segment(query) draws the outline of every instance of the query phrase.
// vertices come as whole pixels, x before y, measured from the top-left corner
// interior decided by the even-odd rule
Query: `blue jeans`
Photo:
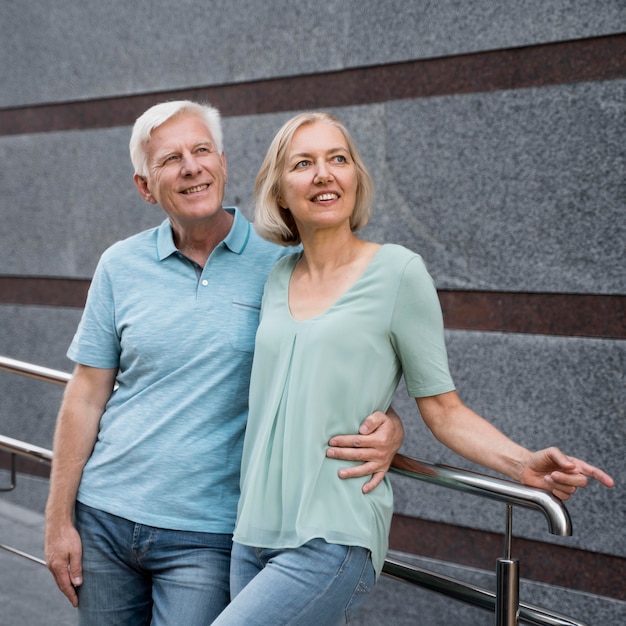
[[[78,503],[76,507],[76,527],[81,537],[83,548],[83,583],[77,590],[79,598],[79,625],[84,626],[137,626],[151,624],[155,626],[170,626],[174,623],[189,626],[208,626],[229,602],[229,575],[232,535],[161,529],[135,523]]]
[[[330,544],[321,539],[315,539],[300,547],[292,549],[274,549],[256,548],[234,543],[231,567],[231,586],[232,602],[214,623],[214,626],[330,626],[348,623],[365,600],[370,590],[375,585],[375,574],[369,550],[359,547]]]

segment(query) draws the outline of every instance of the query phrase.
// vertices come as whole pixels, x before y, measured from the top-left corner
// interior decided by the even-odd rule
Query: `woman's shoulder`
[[[409,288],[423,285],[425,283],[429,284],[433,283],[433,279],[423,258],[420,254],[404,246],[396,244],[384,244],[380,252],[382,272],[390,286],[394,285],[399,288]]]
[[[419,264],[424,264],[424,261],[421,255],[400,244],[386,243],[382,246],[380,253],[388,263],[407,264],[414,260]]]
[[[297,251],[289,253],[281,257],[274,265],[269,275],[270,277],[274,278],[286,275],[290,275],[295,265],[302,256],[302,250],[297,250]]]

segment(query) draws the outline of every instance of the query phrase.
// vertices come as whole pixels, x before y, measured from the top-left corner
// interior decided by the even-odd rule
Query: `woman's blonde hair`
[[[295,133],[303,126],[317,122],[323,122],[331,125],[341,131],[345,138],[349,152],[357,170],[357,184],[355,204],[350,220],[350,226],[353,231],[361,229],[369,222],[373,197],[373,181],[348,130],[340,121],[330,114],[322,112],[308,112],[297,115],[286,122],[273,139],[256,178],[254,193],[254,225],[260,236],[274,243],[285,246],[298,245],[301,241],[295,222],[290,211],[281,207],[278,200],[280,195],[280,180],[285,168],[288,150]]]

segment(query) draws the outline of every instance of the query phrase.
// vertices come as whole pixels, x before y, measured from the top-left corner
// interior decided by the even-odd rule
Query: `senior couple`
[[[369,221],[373,192],[371,178],[348,131],[338,120],[324,113],[304,113],[289,120],[275,136],[255,181],[255,228],[236,209],[222,206],[227,172],[219,112],[210,106],[188,101],[158,103],[135,121],[130,144],[135,186],[146,202],[159,205],[168,218],[159,226],[116,243],[103,253],[94,275],[84,313],[67,355],[77,364],[58,413],[46,523],[46,559],[60,589],[78,610],[80,625],[331,625],[348,623],[381,573],[392,512],[392,490],[385,473],[403,438],[402,424],[389,406],[401,375],[427,426],[443,444],[470,460],[565,499],[593,478],[610,488],[614,481],[603,471],[551,447],[533,453],[511,440],[461,402],[450,377],[437,292],[420,256],[398,245],[369,243],[354,234]]]

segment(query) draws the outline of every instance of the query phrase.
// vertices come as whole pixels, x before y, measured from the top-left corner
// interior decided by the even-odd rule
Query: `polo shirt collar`
[[[237,207],[224,207],[225,210],[234,216],[233,225],[222,243],[226,246],[234,253],[241,254],[245,248],[250,235],[251,225]],[[177,252],[173,239],[173,235],[169,219],[167,219],[158,227],[157,244],[157,250],[160,261]]]
[[[225,207],[225,210],[233,215],[234,217],[233,223],[230,231],[224,240],[224,244],[234,253],[241,254],[244,250],[249,239],[252,226],[237,207]]]

